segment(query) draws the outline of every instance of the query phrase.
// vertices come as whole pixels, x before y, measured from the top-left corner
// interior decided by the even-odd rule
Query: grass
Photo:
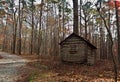
[[[38,75],[38,72],[37,71],[33,71],[27,78],[25,81],[26,82],[34,82],[35,77],[39,76]]]
[[[31,62],[27,64],[29,65],[27,66],[33,67],[35,69],[31,71],[33,71],[25,81],[26,82],[37,82],[35,80],[38,76],[40,79],[44,79],[48,77],[49,77],[48,71],[47,73],[46,71],[50,69],[46,66],[47,65],[41,64],[38,62]]]

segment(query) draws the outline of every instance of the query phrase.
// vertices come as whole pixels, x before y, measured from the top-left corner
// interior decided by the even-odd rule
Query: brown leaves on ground
[[[0,59],[4,58],[0,56]]]
[[[18,55],[26,59],[31,60],[36,60],[38,57],[38,55],[34,55],[24,54],[20,54],[22,55]]]
[[[35,68],[39,70],[39,72],[34,73],[32,76],[31,82],[114,82],[114,75],[112,63],[108,61],[98,61],[95,65],[91,66],[86,65],[82,64],[68,64],[68,63],[66,64],[58,61],[54,61],[46,59],[41,59],[41,61],[40,62],[36,62],[30,63],[28,65]],[[120,76],[119,77],[118,82],[120,81]],[[120,72],[119,73],[118,75],[120,75]]]

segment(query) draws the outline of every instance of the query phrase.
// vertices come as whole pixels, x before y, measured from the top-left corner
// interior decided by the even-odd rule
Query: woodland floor
[[[4,57],[0,56],[0,60],[1,59]]]
[[[61,63],[60,60],[54,60],[49,57],[40,57],[38,62],[37,59],[38,61],[38,56],[36,55],[21,55],[21,57],[19,56],[14,55],[12,56],[7,53],[0,52],[0,56],[3,58],[0,61],[0,82],[114,82],[113,77],[114,79],[113,67],[111,62],[106,60],[102,60],[97,62],[95,65],[91,66],[86,65],[82,64],[70,64]],[[118,72],[118,82],[120,82],[120,69]],[[9,63],[12,62],[13,62],[14,60],[14,63]],[[4,58],[4,62],[2,62],[3,60]],[[29,60],[29,62],[27,61],[25,60]],[[9,61],[9,62],[6,61],[10,60]],[[24,59],[24,63],[23,61]],[[118,68],[120,68],[119,66]]]
[[[82,64],[65,64],[60,62],[56,60],[52,60],[51,58],[47,58],[41,57],[40,61],[38,62],[36,62],[28,63],[28,67],[29,65],[33,70],[30,75],[26,80],[25,82],[114,82],[114,76],[112,63],[109,61],[104,60],[100,61],[98,61],[95,65],[91,66],[86,65]],[[118,78],[118,82],[120,82],[120,69],[119,71]]]

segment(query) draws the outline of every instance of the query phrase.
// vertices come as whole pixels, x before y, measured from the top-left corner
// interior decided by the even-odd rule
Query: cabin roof
[[[62,41],[60,42],[60,46],[61,45],[69,39],[69,38],[74,37],[79,37],[77,38],[81,39],[87,43],[87,45],[94,49],[97,49],[94,45],[82,37],[74,33],[71,34],[66,38]]]

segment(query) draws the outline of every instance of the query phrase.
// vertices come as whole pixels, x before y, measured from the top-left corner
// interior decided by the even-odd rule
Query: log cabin
[[[64,39],[60,44],[60,56],[62,61],[65,62],[79,63],[83,63],[91,65],[95,64],[96,56],[96,50],[97,48],[87,40],[80,36],[74,33],[73,33],[70,35],[66,38],[65,37],[65,41]]]

